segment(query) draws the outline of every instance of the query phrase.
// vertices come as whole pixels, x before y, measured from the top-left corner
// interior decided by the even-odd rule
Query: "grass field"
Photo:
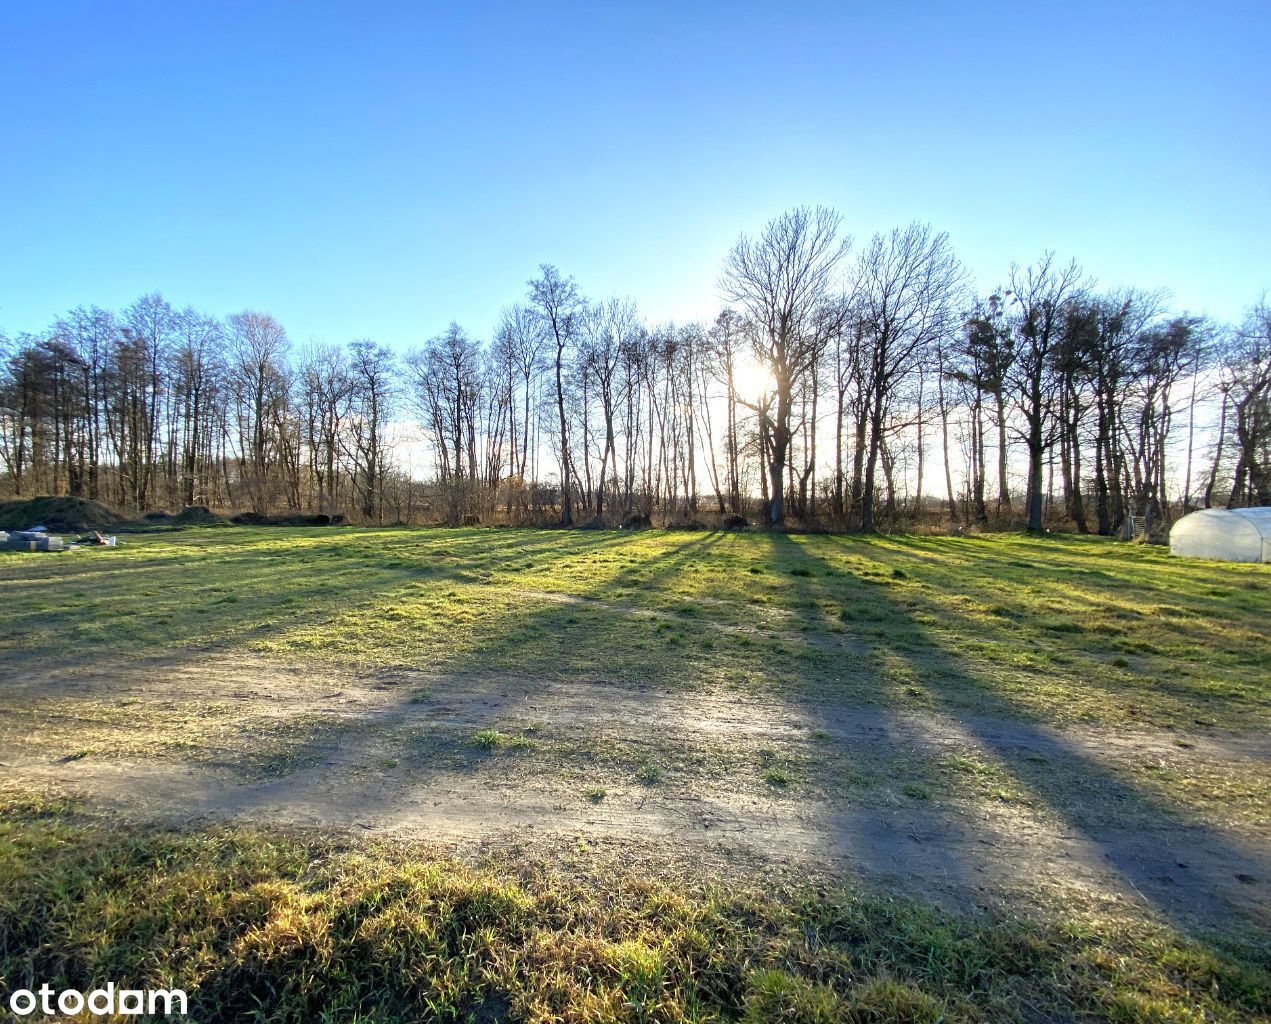
[[[0,986],[140,976],[188,986],[201,1019],[320,1020],[1251,1020],[1271,1015],[1271,741],[1271,576],[1264,567],[1172,560],[1160,549],[1073,537],[851,537],[713,533],[215,528],[129,537],[121,548],[0,559],[0,759],[6,774],[0,830],[0,894]]]

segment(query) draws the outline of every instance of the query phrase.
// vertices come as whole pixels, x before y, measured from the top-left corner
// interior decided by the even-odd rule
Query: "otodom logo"
[[[187,996],[182,989],[161,989],[147,990],[118,988],[110,981],[103,988],[94,989],[86,994],[76,989],[55,990],[46,983],[36,990],[18,989],[11,994],[8,1001],[9,1010],[18,1018],[26,1017],[38,1011],[45,1015],[57,1013],[68,1016],[87,1012],[95,1016],[129,1015],[164,1016],[187,1015]]]

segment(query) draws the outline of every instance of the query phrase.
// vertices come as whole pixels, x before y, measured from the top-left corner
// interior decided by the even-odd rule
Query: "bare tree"
[[[1190,381],[1187,414],[1187,436],[1182,503],[1182,510],[1185,515],[1194,509],[1193,479],[1198,405],[1214,395],[1215,389],[1212,382],[1204,379],[1212,366],[1220,348],[1218,341],[1220,334],[1213,323],[1207,320],[1198,320],[1197,329],[1192,333],[1189,357],[1189,371]]]
[[[945,233],[934,233],[928,225],[915,222],[884,235],[875,235],[859,260],[857,274],[858,316],[862,319],[865,348],[864,380],[869,432],[860,500],[860,528],[867,532],[874,529],[874,496],[876,467],[884,452],[889,408],[897,383],[915,371],[922,360],[934,351],[937,342],[953,333],[959,324],[956,309],[964,274]]]
[[[728,254],[719,283],[722,295],[744,309],[757,328],[751,337],[754,356],[772,376],[775,408],[765,428],[770,435],[766,467],[769,481],[768,524],[781,525],[785,516],[784,480],[792,436],[791,421],[794,390],[818,358],[830,335],[823,329],[825,305],[833,293],[835,272],[850,250],[850,237],[839,237],[842,216],[831,209],[799,207],[770,221],[758,238],[741,235]],[[742,401],[757,414],[762,410],[750,400]]]
[[[1271,307],[1265,299],[1252,309],[1235,335],[1233,348],[1228,358],[1229,372],[1224,385],[1234,417],[1233,430],[1237,461],[1228,508],[1239,504],[1271,505]]]
[[[229,316],[228,327],[231,356],[230,374],[243,466],[243,480],[253,510],[259,514],[267,513],[271,496],[270,477],[277,454],[276,426],[278,410],[287,404],[287,361],[289,342],[282,326],[271,315],[248,311]]]
[[[731,309],[725,309],[719,315],[707,336],[707,349],[704,364],[709,372],[725,389],[726,424],[724,441],[725,473],[728,508],[734,514],[741,512],[741,495],[739,461],[740,449],[738,430],[737,371],[739,358],[744,348],[750,348],[749,327],[744,318]]]
[[[583,304],[573,277],[562,278],[558,270],[550,264],[541,264],[540,277],[529,282],[529,300],[542,325],[543,330],[554,346],[553,367],[559,430],[558,444],[560,460],[562,504],[562,525],[573,525],[573,497],[574,473],[566,408],[567,397],[565,385],[567,353],[576,342],[578,320]]]
[[[500,360],[515,375],[520,394],[519,418],[515,408],[517,387],[513,387],[513,414],[511,420],[510,444],[512,455],[511,473],[523,482],[528,471],[533,417],[535,406],[535,383],[542,370],[542,358],[546,340],[541,319],[524,306],[515,305],[503,310],[495,336],[495,347],[501,351]]]
[[[1121,426],[1128,454],[1136,509],[1145,517],[1147,530],[1159,519],[1168,523],[1170,517],[1166,470],[1169,435],[1173,419],[1174,389],[1187,372],[1198,322],[1192,317],[1177,317],[1158,327],[1141,333],[1131,353],[1132,369],[1131,382],[1121,402]]]
[[[620,385],[620,367],[622,355],[640,328],[638,313],[632,300],[615,298],[594,307],[584,319],[585,328],[580,352],[583,371],[592,377],[601,411],[603,435],[595,501],[595,514],[598,520],[604,516],[607,473],[612,477],[612,492],[618,490],[616,430],[618,403],[622,396]]]
[[[414,402],[422,425],[436,452],[440,482],[449,492],[449,520],[456,526],[461,522],[469,492],[477,477],[476,452],[477,415],[480,404],[482,373],[479,347],[458,324],[452,322],[445,333],[430,340],[424,349],[408,356],[407,363],[412,375]]]
[[[124,312],[125,334],[133,343],[135,379],[132,384],[136,398],[133,453],[135,458],[133,502],[138,509],[148,505],[156,470],[156,451],[159,440],[160,422],[160,404],[164,379],[162,370],[168,347],[176,328],[177,317],[171,306],[157,292],[140,298]]]
[[[224,343],[224,327],[218,319],[187,308],[177,316],[177,340],[170,362],[171,390],[180,437],[180,495],[183,505],[192,505],[202,497],[210,458],[210,437],[215,422],[212,411],[223,385],[224,368],[221,353]]]
[[[1127,517],[1126,479],[1128,474],[1121,426],[1125,393],[1131,382],[1134,369],[1132,357],[1140,336],[1159,315],[1162,294],[1131,289],[1122,292],[1094,297],[1078,296],[1069,304],[1068,323],[1081,329],[1074,332],[1073,339],[1080,349],[1082,364],[1094,402],[1094,470],[1093,477],[1098,533],[1110,536],[1120,528]]]
[[[81,375],[79,392],[84,404],[83,413],[84,435],[82,441],[82,452],[86,461],[84,488],[88,497],[95,500],[102,497],[100,465],[103,454],[104,375],[111,354],[118,342],[120,332],[116,316],[112,311],[95,306],[89,309],[82,307],[73,310],[56,324],[55,331],[66,339],[76,352],[76,365]]]
[[[388,444],[386,430],[392,414],[396,383],[396,362],[390,350],[368,339],[360,339],[349,344],[349,372],[352,385],[351,394],[354,414],[349,424],[354,458],[354,484],[360,494],[361,513],[369,520],[382,523],[384,507],[383,494]]]
[[[351,413],[351,404],[354,386],[345,350],[333,345],[312,345],[302,355],[299,376],[310,470],[317,492],[317,510],[322,514],[334,517],[339,506],[339,469],[344,443],[344,436]]]
[[[996,292],[977,304],[965,327],[962,355],[964,362],[962,376],[976,394],[976,409],[991,398],[997,436],[997,488],[996,517],[999,521],[1010,516],[1011,504],[1008,475],[1009,453],[1006,389],[1007,379],[1015,358],[1013,333],[1007,320],[1003,295]],[[979,442],[983,448],[982,431]]]
[[[1044,472],[1046,453],[1054,439],[1052,427],[1055,381],[1050,371],[1052,350],[1059,342],[1066,304],[1080,293],[1083,283],[1081,272],[1074,261],[1063,268],[1055,265],[1053,253],[1045,252],[1036,265],[1023,269],[1012,265],[1010,296],[1015,312],[1012,322],[1015,357],[1007,376],[1011,397],[1024,421],[1023,439],[1028,453],[1027,500],[1027,528],[1037,531],[1042,530]]]

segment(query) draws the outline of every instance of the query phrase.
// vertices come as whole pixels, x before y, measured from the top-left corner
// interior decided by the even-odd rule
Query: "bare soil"
[[[653,843],[704,862],[754,862],[827,872],[951,901],[1073,901],[1124,906],[1181,924],[1218,924],[1236,917],[1271,927],[1271,827],[1257,800],[1224,813],[1221,796],[1195,804],[1175,798],[1168,785],[1144,786],[1143,768],[1206,794],[1206,779],[1252,778],[1258,790],[1271,772],[1271,737],[1247,734],[1057,727],[1027,721],[949,716],[938,711],[757,695],[748,689],[700,691],[607,681],[440,677],[404,670],[356,674],[340,667],[218,655],[203,660],[128,661],[68,669],[11,654],[0,660],[0,771],[18,785],[79,794],[104,814],[189,825],[235,821],[396,833],[460,844],[542,839]]]

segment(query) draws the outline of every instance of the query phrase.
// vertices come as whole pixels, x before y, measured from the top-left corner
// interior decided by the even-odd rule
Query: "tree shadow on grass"
[[[1260,608],[1235,608],[1210,595],[1212,574],[1185,574],[1186,584],[1175,583],[1164,594],[1137,584],[1141,575],[1168,570],[1170,564],[1116,565],[1115,573],[1087,569],[1071,552],[1087,550],[1099,560],[1123,550],[1106,543],[1011,539],[1010,545],[1042,550],[1028,562],[992,552],[992,542],[974,538],[832,538],[827,543],[850,564],[877,564],[881,573],[892,569],[908,581],[885,580],[880,592],[897,594],[914,625],[947,633],[962,630],[972,646],[1006,644],[1021,658],[1017,665],[999,664],[1002,673],[1030,674],[1039,669],[1081,678],[1081,688],[1091,693],[1102,691],[1112,702],[1099,711],[1102,718],[1145,716],[1148,724],[1208,725],[1215,698],[1224,700],[1230,722],[1243,721],[1246,714],[1269,716],[1271,701],[1259,673],[1271,667],[1271,653],[1261,635]],[[1226,622],[1222,644],[1215,644],[1214,621]]]
[[[576,686],[579,700],[613,701],[617,685],[626,712],[644,713],[655,730],[664,695],[696,680],[700,655],[680,634],[660,629],[665,620],[634,605],[605,601],[606,594],[642,589],[660,593],[684,566],[717,545],[721,535],[697,535],[626,565],[610,560],[590,574],[586,586],[563,592],[539,594],[503,612],[487,609],[475,628],[445,654],[426,665],[407,665],[399,692],[376,707],[308,731],[288,747],[279,778],[246,785],[230,802],[236,813],[286,800],[297,804],[320,803],[332,782],[331,764],[358,765],[383,754],[386,736],[404,735],[401,787],[417,791],[449,773],[469,771],[504,754],[495,746],[487,748],[476,742],[479,733],[509,729],[510,720],[524,715],[512,698],[561,683]],[[365,816],[392,815],[399,807],[404,792],[393,785],[365,795],[360,807]],[[618,549],[630,541],[613,534],[592,535],[558,554],[588,558]],[[468,698],[468,716],[460,729],[444,703],[446,697]],[[440,705],[416,696],[433,679],[445,681],[446,692]],[[444,730],[429,730],[431,721],[443,718]]]
[[[490,699],[467,725],[473,730],[505,725],[513,679],[526,685],[576,684],[580,701],[613,702],[617,685],[626,709],[646,716],[651,736],[684,706],[677,696],[717,678],[719,618],[775,616],[780,632],[741,633],[722,660],[814,728],[821,719],[820,700],[836,701],[872,690],[868,707],[846,711],[882,735],[907,735],[900,719],[904,707],[931,709],[961,731],[1023,789],[1160,912],[1181,924],[1197,896],[1213,901],[1260,892],[1268,873],[1264,857],[1135,784],[1057,732],[1033,721],[1032,709],[966,664],[944,632],[972,636],[983,626],[955,608],[929,606],[910,580],[883,572],[889,561],[863,548],[880,566],[869,581],[850,577],[807,543],[781,535],[643,535],[476,531],[433,534],[404,532],[401,544],[382,533],[362,540],[332,559],[345,567],[329,596],[312,576],[321,570],[323,545],[289,557],[285,537],[265,560],[251,551],[217,554],[228,581],[238,575],[239,608],[214,610],[205,638],[184,621],[166,631],[167,641],[229,650],[246,635],[284,638],[298,626],[322,626],[348,606],[373,614],[415,588],[524,582],[511,568],[533,562],[548,591],[511,590],[521,597],[507,606],[479,609],[475,623],[427,663],[404,666],[417,674],[376,708],[300,732],[280,769],[287,778],[244,788],[242,810],[280,800],[320,799],[332,780],[325,762],[376,757],[386,734],[427,717],[429,709],[414,702],[419,683],[431,676]],[[954,816],[938,829],[923,830],[921,808],[894,815],[896,836],[875,838],[867,849],[854,831],[853,811],[843,811],[830,841],[831,852],[856,852],[871,869],[938,871],[956,885],[975,889],[981,868],[961,854],[980,840],[974,820]],[[694,612],[693,599],[709,598],[711,572],[740,571],[737,545],[759,551],[764,595],[777,594],[773,603]],[[470,746],[468,732],[454,732],[410,762],[403,785],[421,787],[456,767],[470,768],[492,757]],[[829,609],[853,603],[869,611],[870,634],[841,648],[827,641]],[[314,596],[313,605],[252,627],[253,633],[233,632],[241,613],[281,595]],[[187,589],[189,566],[177,558],[155,569],[166,581],[148,600],[170,601]],[[395,783],[364,795],[365,813],[391,812],[401,794]],[[909,752],[926,776],[938,771],[939,751],[916,740]],[[1126,840],[1126,829],[1107,825],[1092,813],[1144,823],[1145,841]],[[1173,836],[1205,858],[1167,865]],[[839,688],[834,666],[857,677]],[[193,646],[177,656],[186,662],[204,655]],[[71,652],[72,668],[89,660],[79,652]],[[905,562],[918,574],[920,554]],[[810,631],[790,632],[801,619]]]
[[[596,542],[576,534],[509,531],[392,531],[348,533],[268,530],[243,538],[220,531],[148,553],[145,548],[113,562],[111,552],[73,553],[51,573],[0,576],[0,593],[6,598],[0,612],[0,657],[27,668],[51,671],[95,667],[110,659],[157,664],[182,662],[280,637],[306,626],[319,626],[340,615],[363,615],[372,627],[385,608],[414,586],[445,587],[494,566],[507,552],[552,563],[595,548]]]
[[[1195,819],[1180,806],[1146,790],[1055,729],[1033,721],[1033,713],[991,683],[977,678],[940,636],[914,617],[915,605],[892,595],[890,586],[873,587],[873,602],[896,626],[917,639],[888,652],[906,667],[903,684],[885,672],[878,679],[897,706],[927,707],[954,722],[975,745],[1088,849],[1096,852],[1128,888],[1131,901],[1135,895],[1184,932],[1199,920],[1220,921],[1227,912],[1239,912],[1264,927],[1271,922],[1271,866],[1265,853],[1242,838]],[[796,577],[804,590],[829,593],[815,581],[836,575],[838,569],[808,548],[779,533],[769,536],[776,557],[805,567],[809,575]],[[976,624],[945,608],[944,628],[972,632]],[[983,714],[966,715],[961,695],[974,690]],[[842,843],[850,849],[852,837],[844,834]],[[931,763],[923,774],[939,769]]]

